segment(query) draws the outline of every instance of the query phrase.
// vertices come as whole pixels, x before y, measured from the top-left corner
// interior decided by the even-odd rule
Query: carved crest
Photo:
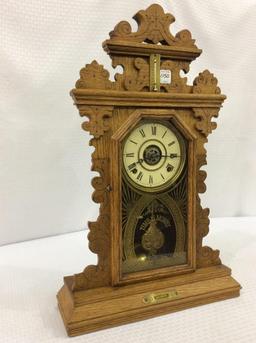
[[[157,4],[153,4],[145,10],[141,10],[133,17],[138,25],[138,32],[133,32],[130,24],[126,21],[122,21],[115,26],[114,30],[110,32],[110,38],[114,40],[119,40],[135,42],[141,43],[145,42],[147,43],[156,44],[160,43],[164,45],[175,46],[179,46],[196,47],[195,42],[192,38],[191,33],[187,30],[183,30],[178,33],[174,37],[171,33],[169,29],[170,25],[176,20],[173,15],[169,13],[165,13],[162,7]]]

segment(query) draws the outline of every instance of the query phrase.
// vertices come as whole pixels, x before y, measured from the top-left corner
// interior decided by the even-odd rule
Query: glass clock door
[[[186,140],[175,126],[169,121],[144,119],[127,135],[122,145],[122,262],[121,269],[123,274],[138,272],[187,264],[187,259],[187,192],[187,179],[188,175],[187,162],[187,144]]]

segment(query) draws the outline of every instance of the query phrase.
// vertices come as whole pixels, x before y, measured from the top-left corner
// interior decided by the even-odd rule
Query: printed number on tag
[[[165,84],[170,84],[171,82],[171,71],[169,70],[160,70],[160,83]]]

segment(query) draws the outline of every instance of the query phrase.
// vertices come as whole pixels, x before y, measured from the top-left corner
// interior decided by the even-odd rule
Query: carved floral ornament
[[[169,29],[170,25],[176,20],[173,15],[169,13],[165,13],[162,7],[157,4],[153,4],[145,10],[141,10],[133,17],[138,25],[138,32],[133,32],[130,24],[126,21],[122,21],[115,26],[114,30],[110,32],[110,36],[111,40],[121,40],[141,43],[143,42],[156,44],[160,43],[164,45],[175,46],[184,46],[197,48],[195,44],[195,40],[191,38],[191,33],[187,30],[183,30],[178,33],[174,36],[170,33]]]
[[[91,64],[87,64],[80,72],[80,78],[76,83],[76,88],[79,89],[117,90],[134,91],[149,91],[149,64],[144,59],[136,57],[133,66],[134,70],[127,73],[124,67],[124,74],[115,74],[115,81],[109,80],[109,72],[104,67],[94,60]],[[217,78],[207,70],[200,73],[195,79],[192,86],[187,85],[187,78],[180,77],[180,71],[183,70],[186,74],[189,70],[189,63],[185,62],[169,60],[165,60],[160,67],[171,71],[172,75],[172,82],[169,86],[165,84],[161,85],[161,90],[170,93],[177,93],[212,94],[220,95],[221,91],[218,85]]]
[[[93,288],[110,284],[110,259],[109,255],[110,247],[110,214],[109,216],[110,206],[109,193],[107,189],[109,182],[109,160],[106,158],[92,158],[93,163],[92,166],[92,171],[98,172],[100,175],[93,178],[91,183],[94,189],[92,199],[95,203],[100,204],[99,217],[98,215],[97,221],[92,222],[88,222],[89,231],[88,235],[89,249],[98,256],[98,265],[90,265],[86,267],[82,273],[76,274],[74,276],[72,286],[73,290],[79,290]]]
[[[109,73],[106,69],[95,60],[90,63],[91,64],[86,64],[86,66],[80,70],[80,78],[76,83],[76,88],[93,89],[111,89],[112,87],[112,83],[109,79],[110,74]]]
[[[210,133],[217,128],[217,123],[215,122],[211,122],[213,117],[217,118],[219,113],[219,108],[193,108],[194,116],[198,120],[195,125],[195,127],[203,136],[207,137]]]
[[[221,92],[220,88],[218,86],[218,81],[216,77],[211,73],[207,70],[206,70],[203,72],[199,73],[199,76],[195,78],[194,83],[193,81],[194,86],[193,89],[193,93],[215,94],[220,94]]]
[[[80,110],[80,115],[82,116],[86,116],[90,119],[82,124],[82,128],[86,131],[89,131],[90,134],[94,136],[94,138],[98,138],[100,137],[106,132],[110,129],[109,123],[109,119],[112,117],[112,113],[113,107],[109,106],[86,106],[81,109]]]
[[[219,95],[221,92],[217,84],[218,82],[215,76],[207,70],[204,71],[197,76],[192,85],[187,85],[187,78],[180,75],[182,71],[187,74],[189,71],[191,61],[198,57],[202,52],[195,46],[195,40],[191,38],[191,33],[187,30],[180,31],[175,36],[170,33],[169,26],[176,20],[171,13],[165,13],[160,5],[154,4],[144,10],[139,11],[134,17],[138,24],[138,28],[137,32],[133,32],[129,23],[125,21],[121,21],[110,33],[110,39],[103,43],[103,47],[109,54],[112,60],[113,67],[121,66],[123,69],[123,73],[116,73],[114,82],[110,80],[110,72],[95,60],[81,69],[79,79],[76,83],[76,89],[88,89],[118,91],[125,91],[150,92],[150,56],[153,53],[152,48],[160,55],[160,68],[171,72],[171,80],[170,84],[161,83],[160,88],[160,92],[174,93],[195,94],[212,94]],[[116,52],[115,48],[109,48],[109,44],[117,44],[121,50]],[[129,51],[124,55],[122,51],[129,43]],[[138,53],[138,47],[143,50],[143,54]]]

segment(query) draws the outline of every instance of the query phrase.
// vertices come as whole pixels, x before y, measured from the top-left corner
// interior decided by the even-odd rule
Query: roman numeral
[[[155,125],[151,126],[152,134],[152,135],[156,135],[157,129],[157,128]]]
[[[138,144],[138,143],[130,139],[130,143],[131,142],[136,145]]]
[[[167,132],[167,130],[166,130],[163,135],[162,138],[164,138]]]
[[[174,143],[175,145],[175,141],[173,141],[168,144],[169,147],[173,145]]]
[[[126,153],[126,157],[134,157],[135,154],[133,153]]]
[[[143,129],[140,129],[139,131],[143,138],[145,137],[145,133]]]
[[[138,180],[141,181],[143,176],[143,173],[141,172],[140,171],[137,177]]]
[[[168,163],[166,167],[167,171],[167,172],[171,172],[174,168],[174,166]]]
[[[129,165],[128,168],[130,171],[136,167],[136,163],[133,163]]]
[[[153,176],[151,175],[149,175],[149,184],[152,185],[153,183]]]

